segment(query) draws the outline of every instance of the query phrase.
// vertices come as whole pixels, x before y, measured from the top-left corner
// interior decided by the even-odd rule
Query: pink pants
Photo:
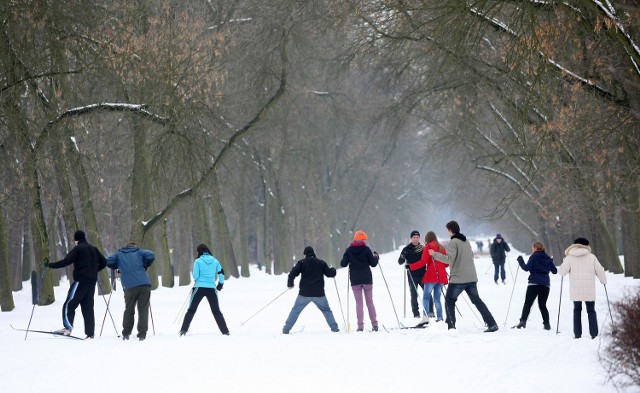
[[[375,307],[373,303],[372,292],[372,284],[361,284],[357,285],[352,285],[352,288],[354,295],[356,303],[357,325],[360,330],[364,328],[364,323],[363,294],[364,292],[364,297],[367,307],[372,326],[378,326],[378,322],[376,318],[376,312]]]

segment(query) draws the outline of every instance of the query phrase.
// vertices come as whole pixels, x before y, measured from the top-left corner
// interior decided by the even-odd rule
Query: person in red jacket
[[[423,252],[420,261],[410,265],[410,270],[416,270],[426,265],[426,270],[422,280],[424,289],[423,294],[423,305],[427,304],[433,293],[433,296],[436,309],[436,322],[443,321],[443,312],[440,298],[444,285],[448,284],[448,278],[446,268],[448,265],[439,261],[434,260],[428,252]],[[434,231],[429,231],[425,236],[425,251],[430,249],[446,255],[446,250],[438,241]],[[422,327],[426,326],[429,322],[429,317],[427,313],[417,326]]]

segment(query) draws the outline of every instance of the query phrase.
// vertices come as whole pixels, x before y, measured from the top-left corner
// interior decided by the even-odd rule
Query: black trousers
[[[208,301],[215,320],[220,330],[224,335],[229,333],[224,317],[220,310],[216,289],[212,288],[195,287],[192,292],[190,305],[187,311],[182,325],[181,332],[185,332],[188,331],[190,324],[194,316],[200,302],[205,296]]]
[[[542,285],[528,285],[525,297],[525,302],[523,307],[521,317],[519,321],[526,322],[530,313],[531,308],[536,298],[538,299],[538,305],[543,319],[543,323],[549,324],[549,312],[546,306],[546,303],[550,292],[550,288],[546,286]]]
[[[84,282],[74,281],[69,289],[67,297],[63,305],[62,312],[63,324],[65,328],[72,330],[75,316],[75,311],[78,306],[80,306],[84,321],[84,328],[86,336],[93,336],[95,328],[94,305],[94,297],[96,282]]]
[[[595,301],[585,301],[588,319],[589,329],[590,334],[593,339],[598,335],[598,328],[597,315],[595,309]],[[581,319],[582,305],[582,301],[574,301],[574,308],[573,321],[574,335],[576,338],[580,338],[582,334],[582,323]]]

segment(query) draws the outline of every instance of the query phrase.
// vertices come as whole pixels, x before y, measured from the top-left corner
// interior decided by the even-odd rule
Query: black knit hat
[[[303,252],[303,254],[306,256],[304,257],[315,256],[315,254],[314,249],[310,246],[306,246]]]
[[[77,230],[74,234],[74,241],[81,241],[86,240],[86,236],[84,232],[80,230]]]
[[[574,244],[580,244],[586,246],[590,245],[589,244],[589,241],[585,238],[580,237],[574,240]]]
[[[410,237],[416,236],[420,236],[420,234],[418,230],[413,230],[412,232],[411,230]]]

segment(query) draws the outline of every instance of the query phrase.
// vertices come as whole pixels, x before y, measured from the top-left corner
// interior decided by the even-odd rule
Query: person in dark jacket
[[[73,278],[74,282],[72,283],[62,309],[63,328],[55,332],[69,336],[72,332],[76,308],[80,306],[84,321],[84,325],[85,333],[87,338],[93,338],[95,327],[94,304],[94,295],[99,271],[105,268],[106,264],[106,260],[103,254],[95,247],[87,242],[85,233],[79,230],[74,233],[74,239],[75,247],[61,260],[53,263],[45,262],[45,266],[53,269],[66,267],[73,264]]]
[[[537,241],[532,244],[532,254],[525,265],[523,256],[518,256],[517,261],[522,269],[529,272],[528,285],[525,297],[525,301],[519,323],[515,327],[519,329],[526,328],[526,322],[530,313],[531,308],[535,299],[538,298],[538,304],[543,320],[543,326],[545,330],[550,330],[549,313],[546,304],[550,291],[550,282],[549,273],[557,274],[557,269],[552,258],[546,253],[544,245]]]
[[[138,311],[138,324],[137,328],[138,332],[137,336],[140,341],[145,340],[148,329],[148,322],[151,288],[151,284],[148,276],[146,272],[147,268],[154,262],[155,255],[152,251],[138,248],[135,243],[131,242],[124,247],[120,249],[115,253],[107,257],[107,266],[112,269],[116,269],[119,271],[124,291],[125,303],[125,309],[123,317],[123,331],[122,329],[123,340],[128,340],[132,331],[135,319],[135,310],[137,305]]]
[[[196,249],[198,258],[194,261],[194,265],[192,273],[195,283],[191,293],[190,302],[179,333],[179,337],[186,335],[199,304],[202,299],[206,297],[217,325],[221,333],[228,336],[230,333],[223,315],[221,312],[219,305],[218,293],[223,289],[224,279],[224,272],[220,263],[212,254],[207,245],[203,244],[199,244]]]
[[[508,244],[501,235],[502,234],[497,234],[490,246],[490,253],[494,266],[495,270],[494,277],[494,281],[497,285],[499,276],[502,281],[502,283],[506,285],[506,276],[505,267],[506,253],[511,251]]]
[[[421,259],[423,253],[424,247],[420,242],[420,232],[414,229],[410,234],[410,243],[403,248],[399,257],[398,262],[400,265],[404,264],[404,266],[407,270],[407,278],[410,290],[410,302],[414,318],[421,318],[420,308],[418,302],[418,297],[417,288],[423,289],[423,282],[422,282],[426,269],[425,265],[415,270],[411,270],[409,266],[417,262]],[[434,309],[433,298],[429,296],[429,316],[434,316]]]
[[[378,325],[372,292],[373,285],[371,267],[377,266],[379,259],[379,255],[371,250],[365,243],[368,237],[364,231],[358,230],[354,235],[354,240],[345,251],[340,266],[345,267],[349,266],[349,277],[356,302],[357,325],[357,331],[364,331],[364,318],[363,295],[366,303],[373,331],[378,331]]]
[[[287,319],[283,328],[283,334],[288,334],[303,310],[309,303],[313,302],[323,314],[332,332],[339,332],[338,325],[331,310],[324,291],[324,276],[332,278],[336,276],[336,269],[328,266],[326,262],[317,258],[313,249],[311,246],[307,246],[303,251],[305,258],[297,262],[288,275],[288,280],[287,285],[289,289],[294,289],[294,280],[298,275],[302,275],[299,286],[299,293]]]

